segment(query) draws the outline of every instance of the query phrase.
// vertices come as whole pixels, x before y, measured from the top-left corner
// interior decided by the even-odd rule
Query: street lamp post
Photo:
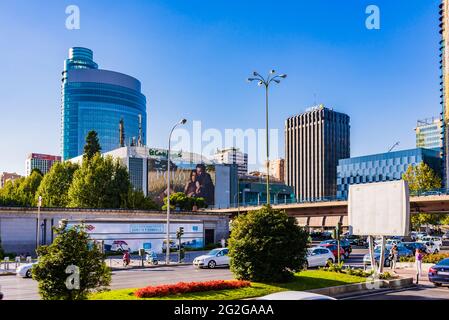
[[[275,70],[271,70],[266,78],[262,77],[258,72],[254,71],[253,73],[253,77],[247,78],[248,82],[257,81],[259,87],[260,86],[264,85],[265,89],[265,102],[266,124],[266,165],[267,175],[266,179],[267,197],[267,204],[270,205],[269,181],[269,135],[268,110],[268,99],[269,85],[273,82],[279,84],[282,78],[283,80],[288,76],[285,74],[276,75]]]
[[[40,245],[40,228],[41,230],[40,221],[40,210],[42,203],[42,196],[39,196],[38,199],[38,207],[37,222],[36,239],[36,252]]]
[[[170,261],[169,257],[170,253],[170,187],[171,189],[170,182],[170,164],[171,142],[171,137],[174,130],[178,125],[182,125],[186,123],[188,121],[185,119],[181,119],[178,123],[174,125],[170,132],[168,142],[167,164],[167,207],[166,238],[166,265],[168,265]]]

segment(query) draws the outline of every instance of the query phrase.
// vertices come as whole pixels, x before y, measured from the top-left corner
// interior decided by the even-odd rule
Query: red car
[[[337,257],[338,257],[337,252],[338,248],[337,245],[333,244],[322,244],[324,245],[319,245],[326,248],[330,250],[333,254],[335,258],[335,261],[337,261]],[[343,261],[345,258],[345,251],[341,246],[340,248],[340,261]]]

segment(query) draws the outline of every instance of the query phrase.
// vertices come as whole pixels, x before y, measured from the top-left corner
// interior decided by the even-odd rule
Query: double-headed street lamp
[[[288,76],[285,74],[276,75],[275,70],[271,70],[266,78],[262,77],[257,71],[253,72],[253,77],[247,78],[248,82],[258,81],[258,86],[265,86],[266,112],[266,165],[267,173],[266,184],[267,192],[267,204],[270,205],[269,181],[269,146],[268,111],[268,93],[269,85],[273,82],[279,84],[282,78],[283,80]]]
[[[171,189],[170,182],[170,164],[171,142],[171,137],[174,130],[178,125],[182,125],[186,123],[188,121],[185,119],[181,119],[178,123],[174,125],[170,132],[168,142],[167,164],[167,207],[166,238],[166,265],[168,265],[170,261],[169,257],[170,253],[170,187]]]

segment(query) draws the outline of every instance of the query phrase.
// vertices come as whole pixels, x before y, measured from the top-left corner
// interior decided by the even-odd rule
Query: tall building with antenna
[[[63,159],[68,159],[76,157],[82,154],[86,136],[89,131],[93,130],[97,132],[102,152],[107,152],[115,149],[132,141],[141,145],[146,145],[146,98],[141,92],[141,85],[140,81],[128,75],[113,71],[99,69],[97,63],[94,62],[92,50],[80,47],[69,48],[69,57],[65,62],[62,74],[61,125],[61,151]]]

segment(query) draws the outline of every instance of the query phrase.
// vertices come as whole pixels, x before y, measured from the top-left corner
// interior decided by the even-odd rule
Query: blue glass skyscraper
[[[113,71],[98,69],[98,65],[93,60],[93,52],[88,48],[74,47],[69,49],[69,59],[65,60],[62,76],[62,104],[61,108],[62,118],[62,159],[69,159],[82,154],[87,133],[92,130],[97,131],[102,152],[108,152],[121,146],[120,135],[120,122],[123,118],[125,138],[122,142],[126,145],[146,145],[146,98],[141,92],[141,85],[138,80],[130,76]]]

